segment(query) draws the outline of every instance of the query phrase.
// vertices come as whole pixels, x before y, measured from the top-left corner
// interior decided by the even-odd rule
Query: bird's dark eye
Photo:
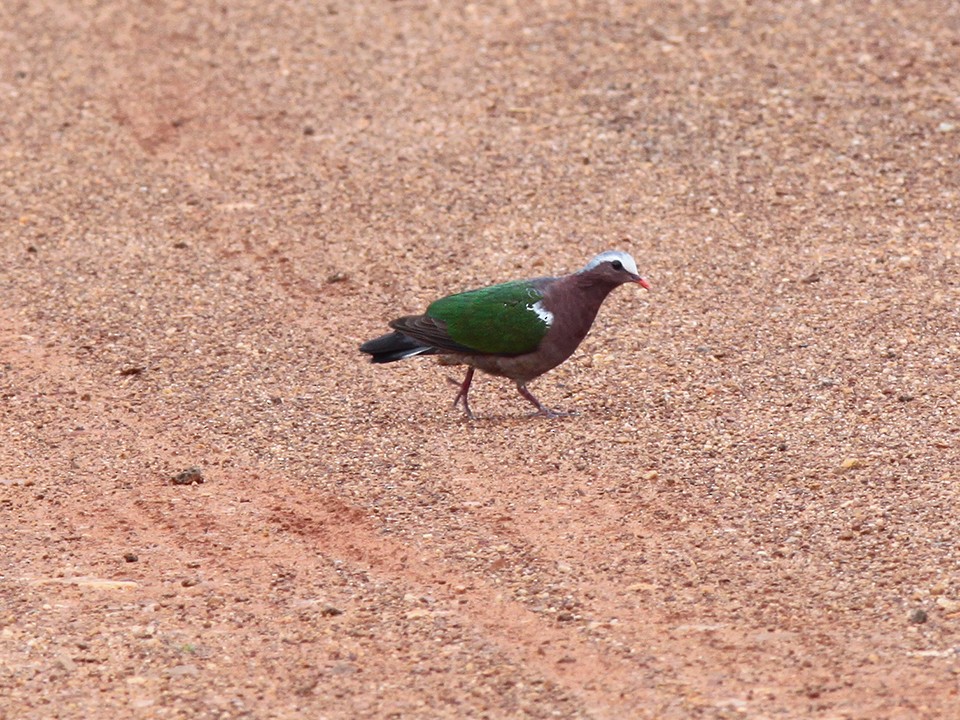
[[[617,270],[622,270],[623,268],[622,262],[618,260],[614,260],[611,264],[614,269]]]

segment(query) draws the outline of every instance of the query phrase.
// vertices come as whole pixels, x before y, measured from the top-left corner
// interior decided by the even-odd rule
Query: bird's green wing
[[[536,281],[514,281],[444,297],[431,304],[424,315],[443,324],[450,339],[456,344],[480,353],[490,354],[519,355],[536,350],[552,324],[553,316],[542,305],[543,294]]]

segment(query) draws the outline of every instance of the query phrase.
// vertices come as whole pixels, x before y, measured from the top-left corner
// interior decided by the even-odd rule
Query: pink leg
[[[469,367],[465,378],[460,387],[460,389],[455,398],[453,405],[455,407],[462,398],[465,411],[469,419],[474,419],[474,415],[469,407],[468,400],[468,393],[472,380],[474,374],[475,368]]]
[[[525,385],[519,384],[517,386],[519,393],[535,406],[539,413],[549,418],[551,418],[571,414],[552,410],[544,405],[527,389]]]

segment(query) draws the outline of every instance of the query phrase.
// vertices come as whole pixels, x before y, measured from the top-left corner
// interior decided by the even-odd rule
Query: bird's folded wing
[[[390,322],[390,327],[419,342],[443,350],[458,353],[475,353],[475,349],[455,342],[449,335],[445,323],[425,315],[401,317]]]
[[[542,305],[543,294],[537,281],[518,281],[470,291],[445,297],[431,304],[423,316],[402,318],[391,325],[396,329],[442,350],[480,354],[519,355],[535,351],[551,326],[552,316]]]

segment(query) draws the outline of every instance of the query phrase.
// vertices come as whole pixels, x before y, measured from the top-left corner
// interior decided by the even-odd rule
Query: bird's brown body
[[[611,291],[621,283],[597,273],[585,275],[573,274],[558,278],[543,279],[541,289],[543,293],[542,305],[556,318],[562,318],[563,322],[554,322],[536,350],[515,356],[494,355],[479,353],[463,353],[439,351],[446,361],[468,365],[489,374],[508,378],[520,385],[524,385],[560,365],[572,355],[588,333],[604,300]]]
[[[558,414],[543,406],[525,385],[568,359],[587,335],[603,302],[611,291],[627,281],[649,287],[645,279],[639,276],[632,258],[624,253],[612,251],[597,256],[580,272],[556,278],[539,278],[521,283],[512,283],[449,297],[431,305],[425,314],[398,318],[390,323],[395,332],[372,340],[360,347],[362,351],[371,354],[373,362],[389,362],[420,354],[439,354],[442,364],[464,364],[470,367],[454,402],[463,401],[465,412],[472,417],[467,396],[475,369],[514,380],[521,394],[543,414],[550,416]],[[476,346],[497,342],[496,333],[511,329],[506,323],[517,318],[518,309],[527,329],[516,343],[516,352],[486,351]]]

